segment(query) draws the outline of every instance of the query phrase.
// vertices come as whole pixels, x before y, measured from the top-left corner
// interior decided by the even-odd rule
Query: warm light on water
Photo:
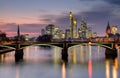
[[[62,78],[66,78],[66,69],[64,61],[62,64]]]
[[[106,60],[106,78],[110,78],[110,65],[109,60]]]
[[[113,60],[111,59],[105,59],[105,49],[99,46],[90,46],[92,45],[84,46],[81,45],[77,46],[69,48],[69,52],[68,53],[69,55],[67,64],[61,60],[61,49],[57,47],[44,47],[34,46],[26,47],[24,50],[24,57],[23,61],[16,63],[15,64],[14,52],[9,53],[0,55],[0,78],[120,78],[119,74],[120,72],[120,67],[119,62],[120,64],[120,58],[117,58]],[[120,53],[119,51],[118,53]]]

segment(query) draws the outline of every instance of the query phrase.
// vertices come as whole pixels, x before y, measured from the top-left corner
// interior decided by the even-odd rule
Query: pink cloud
[[[41,34],[38,32],[22,32],[19,34],[23,35],[27,34],[31,37],[37,37]],[[13,37],[17,35],[17,32],[6,32],[6,33],[8,37]]]
[[[42,24],[34,24],[30,23],[32,24],[22,24],[18,25],[20,26],[20,31],[22,35],[25,34],[29,34],[30,37],[37,36],[41,35],[40,34],[41,29],[44,28],[45,28],[46,25]],[[17,31],[18,24],[14,23],[3,23],[5,24],[0,24],[0,29],[1,31],[6,33],[8,37],[9,36],[10,37],[11,36],[15,36],[18,34],[16,33]]]

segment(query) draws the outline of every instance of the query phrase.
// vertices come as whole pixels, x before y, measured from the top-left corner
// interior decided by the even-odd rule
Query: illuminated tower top
[[[74,19],[73,22],[75,26],[77,23],[77,19]]]
[[[69,15],[70,17],[70,19],[73,19],[73,16],[71,10]]]

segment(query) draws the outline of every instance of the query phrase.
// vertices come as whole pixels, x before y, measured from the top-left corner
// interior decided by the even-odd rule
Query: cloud
[[[20,27],[22,32],[26,32],[24,31],[29,32],[40,32],[41,29],[45,27],[45,25],[43,24],[21,24]]]
[[[106,2],[110,4],[116,5],[120,6],[120,0],[102,0],[100,1]],[[80,1],[89,2],[93,1],[91,2],[96,1],[97,2],[101,0],[78,0]]]
[[[48,11],[44,9],[39,9],[39,13],[48,13]]]
[[[27,16],[21,16],[23,17],[19,17],[19,18],[27,20],[32,19],[37,19],[34,17],[27,17],[29,16],[25,17]]]
[[[34,36],[38,37],[39,34],[40,36],[40,33],[38,32],[20,32],[21,35],[23,35],[27,34],[31,37],[36,37]],[[10,32],[6,32],[6,33],[8,37],[12,37],[17,35],[17,32],[12,32],[14,31]]]
[[[56,22],[56,19],[48,18],[43,18],[45,19],[40,19],[38,20],[45,24],[51,24]]]
[[[92,26],[94,31],[96,31],[101,34],[101,31],[103,35],[105,33],[106,25],[107,27],[107,22],[110,21],[110,24],[111,26],[115,24],[119,25],[120,24],[119,19],[120,21],[120,10],[118,6],[115,5],[118,5],[120,2],[119,0],[100,0],[102,1],[98,0],[78,0],[80,1],[84,1],[88,2],[84,4],[88,5],[86,4],[88,3],[92,3],[87,6],[90,6],[88,10],[88,7],[87,10],[81,10],[77,12],[73,12],[74,19],[75,18],[77,18],[78,24],[77,24],[79,29],[80,25],[80,21],[83,19],[81,18],[84,18],[88,25]],[[58,26],[63,30],[67,29],[71,26],[68,25],[70,24],[69,21],[70,23],[69,18],[69,13],[63,12],[62,11],[60,15],[46,14],[42,16],[44,17],[40,17],[40,21],[41,21],[47,22],[47,24],[51,23],[54,24]],[[93,3],[89,2],[91,1],[96,1]],[[54,22],[51,20],[55,20]],[[81,8],[82,7],[78,8],[81,9]],[[90,5],[93,4],[92,6]],[[84,8],[83,6],[82,9]]]
[[[5,23],[2,21],[0,21],[0,24]]]
[[[119,25],[120,24],[119,21],[120,20],[119,11],[118,11],[119,9],[114,6],[111,6],[107,4],[106,5],[102,5],[90,7],[92,8],[86,11],[80,11],[76,13],[73,12],[74,19],[75,18],[77,18],[78,24],[77,24],[79,29],[80,25],[80,21],[82,20],[82,17],[87,23],[87,24],[91,26],[93,30],[94,31],[98,32],[98,35],[103,34],[103,35],[105,34],[105,30],[107,25],[107,22],[110,21],[110,24],[111,26],[115,24]],[[60,17],[56,19],[56,23],[59,27],[60,26],[61,29],[66,30],[64,29],[69,28],[69,13],[65,13],[63,12],[65,15],[62,16],[62,13]]]
[[[0,24],[4,23],[4,19],[0,18]]]
[[[23,34],[29,34],[31,36],[36,36],[40,35],[42,27],[43,28],[45,28],[46,25],[42,24],[21,24],[19,25],[20,27],[20,32]],[[15,36],[16,34],[18,25],[15,23],[8,23],[6,24],[0,24],[1,31],[6,32],[8,36]],[[39,33],[39,34],[38,35],[38,33]]]
[[[78,0],[81,1],[89,1],[87,2],[94,1],[99,1],[97,0]]]
[[[102,0],[111,4],[112,4],[120,6],[120,0]]]

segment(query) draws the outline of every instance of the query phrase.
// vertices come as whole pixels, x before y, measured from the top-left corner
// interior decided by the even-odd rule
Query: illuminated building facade
[[[23,35],[20,36],[21,41],[29,41],[29,34],[25,34]]]
[[[60,30],[60,38],[64,39],[65,37],[65,32],[64,34],[63,30]]]
[[[111,26],[113,27],[111,29],[108,21],[108,24],[106,28],[106,37],[109,38],[107,37],[112,38],[116,38],[114,39],[119,40],[119,36],[120,36],[118,32],[118,27],[115,25]]]
[[[120,34],[118,32],[118,27],[115,25],[111,26],[113,27],[111,29],[108,21],[108,24],[106,28],[106,35],[107,39],[108,39],[112,38],[110,39],[117,42],[120,40],[119,36],[120,38]]]
[[[64,38],[64,35],[62,34],[64,34],[62,30],[61,31],[59,27],[52,24],[51,24],[47,26],[46,25],[46,30],[45,30],[47,35],[52,35],[52,38],[55,39],[59,39]]]
[[[92,37],[92,31],[91,27],[87,27],[87,23],[83,20],[81,21],[81,25],[79,29],[78,30],[79,38],[83,39],[87,39]]]
[[[112,26],[112,34],[115,35],[116,35],[116,34],[118,31],[118,27],[116,26]]]
[[[77,38],[78,34],[77,36],[78,33],[77,32],[77,19],[72,17],[74,16],[73,15],[71,11],[69,15],[70,17],[70,38],[73,39]]]
[[[73,38],[73,16],[71,11],[69,15],[70,17],[70,37]]]
[[[71,38],[71,34],[70,29],[66,29],[65,33],[65,37],[66,39],[70,39]]]
[[[93,38],[96,38],[97,36],[97,32],[94,32],[93,34]]]
[[[53,35],[52,33],[53,36],[53,39],[60,39],[61,37],[59,28],[55,26],[53,31]]]
[[[77,38],[77,19],[74,19],[73,22],[73,38]]]
[[[53,35],[54,30],[55,26],[52,24],[48,24],[50,25],[46,26],[46,30],[45,28],[46,32],[46,34],[51,35]]]

